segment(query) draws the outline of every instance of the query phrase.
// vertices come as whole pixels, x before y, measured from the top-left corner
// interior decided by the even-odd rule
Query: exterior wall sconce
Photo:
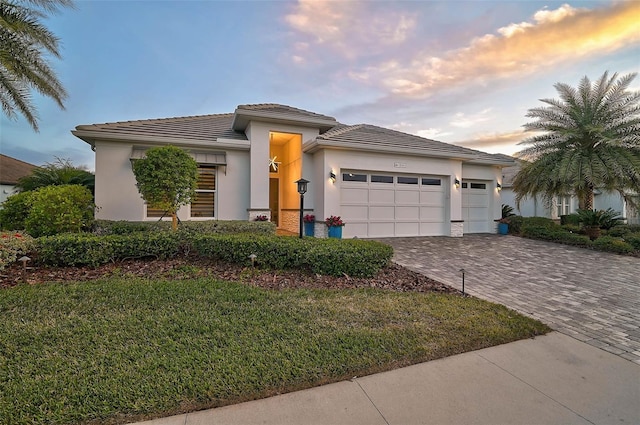
[[[500,190],[501,192],[502,186],[498,181],[497,184],[497,189],[499,192]]]
[[[457,178],[455,178],[454,183],[455,187],[458,188],[460,187],[460,180]]]
[[[335,184],[336,179],[336,175],[333,170],[331,170],[329,176],[329,177],[333,184],[334,182]]]

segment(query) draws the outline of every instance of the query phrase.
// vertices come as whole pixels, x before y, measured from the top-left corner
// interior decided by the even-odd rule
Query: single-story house
[[[541,197],[528,197],[522,200],[518,206],[515,200],[516,195],[513,189],[513,181],[521,166],[520,160],[516,160],[516,164],[508,167],[504,167],[502,171],[502,203],[514,207],[514,213],[527,217],[534,216],[545,217],[557,220],[563,215],[575,213],[578,209],[578,198],[574,195],[569,194],[553,198],[550,202],[546,201]],[[626,220],[628,224],[640,224],[640,215],[638,210],[631,205],[617,192],[606,191],[596,189],[594,193],[594,209],[599,210],[605,210],[609,208],[620,213]]]
[[[319,236],[327,235],[323,220],[331,215],[340,216],[346,223],[342,236],[363,238],[430,235],[461,236],[465,233],[495,232],[495,221],[501,214],[500,182],[502,178],[501,167],[514,165],[511,159],[367,124],[346,125],[329,116],[278,104],[238,105],[233,113],[109,123],[77,126],[72,133],[90,145],[95,152],[95,161],[97,218],[116,220],[157,220],[162,213],[146,206],[138,192],[131,162],[144,157],[146,150],[153,146],[173,145],[186,149],[198,163],[200,176],[196,199],[177,213],[181,220],[252,220],[264,214],[280,228],[296,232],[299,227],[300,196],[295,182],[302,178],[310,181],[304,199],[304,212],[316,215],[315,233]]]
[[[16,192],[16,186],[20,178],[31,175],[36,166],[32,164],[13,158],[3,154],[0,154],[0,203],[4,202],[7,198]]]

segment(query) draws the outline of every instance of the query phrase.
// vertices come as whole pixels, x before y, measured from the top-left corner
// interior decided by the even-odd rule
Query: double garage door
[[[355,171],[341,173],[341,216],[347,224],[343,231],[344,237],[368,237],[423,236],[448,235],[449,231],[447,206],[448,177],[424,175],[396,175],[372,172]]]

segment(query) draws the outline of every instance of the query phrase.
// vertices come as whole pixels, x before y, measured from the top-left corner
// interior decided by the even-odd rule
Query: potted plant
[[[325,219],[325,223],[328,228],[328,234],[329,238],[333,238],[342,239],[342,228],[345,224],[343,220],[342,220],[340,216],[333,216],[333,215]]]
[[[504,235],[508,234],[510,221],[509,218],[515,216],[513,212],[513,207],[502,203],[501,219],[498,220],[498,232],[500,235]]]
[[[315,237],[314,236],[314,231],[315,215],[309,214],[308,214],[303,217],[304,224],[304,228],[305,236]]]

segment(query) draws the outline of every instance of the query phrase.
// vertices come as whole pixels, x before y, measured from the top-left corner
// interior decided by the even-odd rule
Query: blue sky
[[[251,103],[280,103],[336,117],[345,124],[369,123],[489,152],[511,154],[518,150],[527,109],[542,105],[538,99],[558,97],[552,85],[560,81],[576,87],[585,74],[594,80],[607,70],[624,74],[640,71],[640,2],[634,1],[336,1],[78,1],[75,9],[65,9],[45,22],[61,40],[63,59],[51,61],[69,94],[64,112],[48,99],[34,95],[41,131],[36,134],[22,117],[15,121],[0,116],[0,152],[37,165],[54,161],[56,156],[93,169],[95,159],[89,146],[69,133],[76,125],[133,120],[233,112],[237,105]],[[635,79],[633,89],[640,88],[640,79]]]

